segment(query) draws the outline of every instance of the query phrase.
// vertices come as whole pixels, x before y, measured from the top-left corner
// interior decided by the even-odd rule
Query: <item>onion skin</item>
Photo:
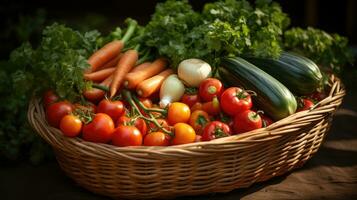
[[[212,69],[210,65],[204,61],[199,59],[193,58],[184,60],[179,64],[178,69],[178,77],[189,87],[198,87],[201,81],[209,77],[210,77]]]

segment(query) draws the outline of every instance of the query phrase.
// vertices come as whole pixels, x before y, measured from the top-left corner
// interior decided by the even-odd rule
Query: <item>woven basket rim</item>
[[[118,147],[109,144],[97,143],[86,141],[78,137],[74,138],[67,137],[61,134],[60,130],[50,126],[45,119],[43,114],[41,118],[34,114],[35,110],[43,112],[44,109],[39,98],[33,98],[30,103],[28,114],[29,121],[32,126],[35,127],[39,120],[43,120],[43,128],[47,130],[46,133],[40,131],[36,131],[37,133],[53,146],[54,144],[58,145],[55,140],[66,141],[66,145],[70,144],[72,148],[80,148],[81,151],[86,150],[95,152],[95,149],[108,150],[123,153],[129,152],[132,153],[152,153],[156,154],[180,151],[183,153],[187,150],[207,148],[213,148],[218,145],[227,145],[232,144],[236,145],[243,144],[257,144],[268,140],[272,140],[285,134],[290,134],[282,129],[279,133],[278,129],[295,123],[304,123],[304,119],[308,119],[310,123],[315,122],[308,117],[323,113],[328,113],[328,111],[338,106],[338,105],[331,106],[335,100],[341,99],[345,95],[345,91],[344,87],[339,79],[332,74],[330,78],[331,89],[329,94],[326,98],[319,102],[310,110],[298,112],[276,122],[267,127],[258,129],[252,131],[213,140],[209,141],[191,143],[187,144],[161,147],[159,146],[142,146]],[[196,152],[198,156],[200,152]],[[186,153],[192,153],[191,151]]]

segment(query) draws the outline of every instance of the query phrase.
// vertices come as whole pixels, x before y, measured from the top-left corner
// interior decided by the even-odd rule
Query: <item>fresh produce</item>
[[[90,56],[88,60],[88,64],[90,64],[90,67],[87,72],[89,73],[91,72],[95,72],[98,67],[102,66],[113,59],[117,56],[118,56],[124,46],[124,43],[121,41],[116,40],[107,44],[103,47]]]
[[[309,100],[311,99],[304,98],[300,98],[298,101],[298,107],[297,112],[303,111],[306,110],[310,110],[314,105],[313,101]]]
[[[123,115],[125,111],[124,106],[124,104],[120,101],[114,101],[106,99],[102,99],[98,105],[97,110],[98,113],[104,113],[108,115],[112,118],[114,122],[117,121],[118,118]]]
[[[115,130],[113,133],[112,142],[113,145],[121,147],[128,146],[141,146],[142,144],[142,136],[139,130],[134,126],[123,125],[119,125]]]
[[[161,132],[151,132],[151,133],[145,136],[143,143],[144,146],[168,146],[170,143],[169,138],[165,133]]]
[[[178,66],[178,77],[189,87],[198,87],[200,83],[211,75],[211,70],[212,70],[210,65],[202,60],[198,59],[190,58],[192,59],[187,59],[180,62]]]
[[[124,53],[122,57],[119,61],[117,65],[113,75],[113,79],[110,85],[110,97],[114,97],[115,93],[116,94],[120,87],[125,77],[135,65],[138,60],[138,58],[139,54],[137,50],[133,49],[134,50],[129,50]]]
[[[47,107],[46,112],[46,118],[49,124],[57,128],[59,127],[61,119],[66,115],[71,113],[73,111],[73,107],[69,102],[65,101],[61,101],[52,104]]]
[[[93,102],[97,102],[104,98],[106,91],[102,90],[104,89],[98,89],[93,87],[88,89],[83,92],[83,96],[88,100]],[[113,79],[113,75],[111,75],[108,77],[99,84],[99,86],[105,87],[109,87],[109,86]]]
[[[81,132],[82,126],[82,122],[79,117],[76,116],[72,114],[67,114],[69,115],[66,115],[61,119],[59,127],[63,134],[68,137],[74,137],[78,136]]]
[[[170,125],[174,125],[177,123],[184,123],[189,121],[191,113],[190,109],[186,104],[179,102],[175,102],[171,104],[170,104],[168,108],[167,118]]]
[[[219,138],[226,137],[231,135],[231,131],[229,126],[226,124],[222,122],[218,121],[211,121],[213,122],[209,122],[205,127],[203,131],[201,140],[204,141],[208,141]]]
[[[188,90],[186,87],[186,90],[180,101],[183,103],[184,103],[190,107],[190,108],[195,104],[200,101],[200,98],[198,94],[197,95],[197,90]]]
[[[185,91],[185,87],[181,81],[179,80],[177,75],[176,74],[172,74],[165,79],[161,86],[160,91],[160,101],[159,103],[160,107],[164,108],[173,102],[179,101],[183,95]]]
[[[221,107],[224,112],[232,116],[234,116],[239,113],[243,111],[248,110],[252,107],[252,103],[251,96],[248,92],[238,87],[232,87],[227,89],[226,89],[221,96]]]
[[[147,79],[140,83],[139,84],[136,89],[138,95],[142,97],[148,97],[156,92],[158,92],[163,82],[169,75],[173,74],[173,73],[172,69],[167,69],[158,74],[148,79]]]
[[[114,72],[116,68],[114,67],[110,67],[112,68],[108,68],[100,70],[95,72],[89,73],[84,74],[84,79],[96,82],[105,80],[107,78]]]
[[[267,114],[275,120],[278,120],[286,117],[294,113],[297,108],[297,104],[294,96],[287,88],[274,78],[257,67],[241,58],[238,57],[234,58],[224,58],[222,64],[223,68],[220,68],[220,75],[226,75],[229,73],[229,78],[234,79],[233,85],[241,85],[245,88],[255,91],[258,95],[254,98],[257,105]]]
[[[100,68],[96,70],[102,70],[104,69],[116,67],[116,66],[118,62],[122,56],[122,53],[121,53],[115,57],[108,62],[103,65],[104,66],[98,67]]]
[[[196,138],[196,134],[193,128],[189,125],[185,123],[176,123],[174,126],[174,137],[171,141],[171,144],[174,145],[185,144],[194,142]]]
[[[139,70],[135,70],[134,72],[128,73],[125,77],[124,86],[129,89],[135,89],[138,84],[146,79],[158,74],[159,73],[164,70],[167,65],[167,61],[165,59],[161,58],[157,59],[148,66]]]
[[[308,59],[298,55],[291,53],[284,52],[278,59],[264,58],[260,58],[246,57],[247,60],[261,69],[275,78],[282,83],[291,91],[295,94],[302,95],[306,95],[311,93],[317,90],[322,84],[322,75],[318,67],[315,63]]]
[[[47,107],[52,104],[58,101],[59,99],[59,97],[51,90],[49,90],[45,92],[43,96],[43,103],[45,107]]]
[[[122,116],[120,117],[119,117],[116,123],[116,126],[123,125],[132,125],[136,127],[140,132],[143,137],[146,135],[148,130],[147,125],[144,119],[140,118],[135,118],[133,119],[126,116]]]
[[[263,114],[259,114],[261,118],[262,122],[262,127],[266,127],[272,124],[273,122],[274,121],[267,116]]]
[[[210,118],[208,114],[205,111],[201,110],[196,110],[194,111],[193,111],[190,117],[189,121],[189,125],[191,125],[194,130],[195,130],[196,134],[201,134],[203,129],[208,122],[210,122]]]
[[[220,96],[223,90],[223,86],[220,80],[219,80],[215,78],[207,78],[200,83],[199,87],[199,91],[200,99],[201,99],[206,102],[211,101],[215,97],[220,98]]]
[[[113,121],[109,115],[102,113],[96,113],[92,121],[89,123],[84,125],[82,131],[82,135],[83,139],[92,142],[101,143],[105,143],[109,142],[112,138],[114,130],[114,125]]]
[[[220,107],[220,103],[217,97],[214,97],[212,100],[212,101],[207,102],[203,103],[201,109],[208,113],[209,114],[215,116],[219,114],[221,110]]]
[[[257,129],[262,127],[262,120],[259,114],[258,113],[251,110],[247,110],[237,114],[234,118],[234,123],[233,125],[234,133],[238,134],[239,133],[247,132],[252,130]]]

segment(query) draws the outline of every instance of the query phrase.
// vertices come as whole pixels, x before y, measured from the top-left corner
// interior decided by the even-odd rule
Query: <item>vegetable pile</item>
[[[158,4],[148,24],[141,26],[133,19],[127,18],[125,28],[118,27],[106,36],[101,36],[98,31],[80,32],[56,23],[44,29],[42,40],[38,46],[32,47],[30,43],[25,43],[11,53],[9,62],[5,63],[13,70],[0,74],[4,78],[9,72],[12,78],[6,85],[11,85],[12,91],[1,88],[1,94],[9,97],[2,99],[3,103],[14,107],[2,107],[1,111],[8,112],[19,106],[24,107],[33,95],[41,95],[48,124],[61,130],[64,135],[70,137],[81,137],[89,142],[108,143],[118,146],[168,146],[210,140],[265,127],[296,112],[310,109],[326,96],[325,91],[329,87],[323,79],[331,72],[338,73],[343,65],[353,62],[346,38],[311,28],[305,30],[298,28],[287,29],[289,25],[289,19],[276,2],[265,0],[257,0],[254,5],[244,0],[223,0],[206,4],[201,12],[193,10],[188,1],[169,0]],[[6,141],[16,136],[13,130],[14,125],[7,121],[1,124],[0,142],[2,154],[6,154],[4,146],[9,145]],[[22,110],[17,112],[25,119],[26,112]],[[23,127],[30,133],[29,127]],[[8,136],[7,131],[15,135]]]

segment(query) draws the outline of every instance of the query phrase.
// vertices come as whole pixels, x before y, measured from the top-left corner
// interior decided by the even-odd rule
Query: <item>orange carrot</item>
[[[105,69],[109,68],[116,67],[116,66],[122,55],[122,53],[120,53],[120,54],[112,59],[108,62],[106,63],[102,66],[96,69],[99,70]]]
[[[117,68],[114,67],[110,68],[102,69],[102,70],[83,75],[85,80],[90,80],[95,82],[100,81],[102,81],[112,74],[115,70]]]
[[[113,76],[113,80],[110,86],[110,97],[112,97],[116,94],[122,83],[123,82],[126,75],[135,65],[138,59],[138,51],[136,50],[129,50],[125,52],[122,57],[119,61],[114,72]]]
[[[122,41],[116,40],[107,44],[97,51],[92,55],[90,57],[88,60],[88,62],[91,66],[90,70],[87,71],[87,73],[94,72],[98,68],[117,56],[123,48],[124,47],[124,43]]]
[[[103,99],[105,95],[106,92],[100,89],[96,88],[91,88],[91,89],[84,91],[83,94],[86,99],[92,102],[97,102]],[[111,75],[108,77],[103,81],[99,84],[99,85],[107,87],[110,85],[113,79],[113,75]]]
[[[138,65],[133,68],[129,73],[132,73],[137,72],[143,70],[150,65],[151,65],[151,62],[145,62],[143,63]]]
[[[129,89],[133,89],[141,82],[159,73],[164,70],[167,64],[167,62],[165,59],[161,58],[157,59],[148,67],[141,69],[143,70],[128,73],[125,77],[124,86]]]
[[[143,97],[147,97],[158,91],[159,91],[160,88],[165,78],[174,73],[172,69],[166,69],[160,73],[150,78],[143,81],[137,85],[136,90],[139,96]]]

